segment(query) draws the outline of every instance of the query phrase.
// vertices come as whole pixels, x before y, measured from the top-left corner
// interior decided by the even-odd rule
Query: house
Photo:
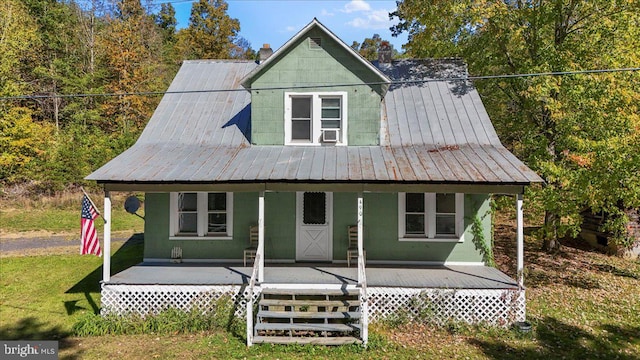
[[[107,313],[156,312],[171,305],[183,309],[208,307],[227,294],[237,301],[236,315],[247,318],[247,344],[262,342],[338,343],[367,341],[368,322],[394,316],[414,318],[427,314],[437,321],[455,320],[506,325],[525,319],[522,206],[524,187],[541,179],[501,145],[478,94],[467,77],[465,65],[459,60],[382,60],[374,64],[361,57],[315,18],[277,51],[261,49],[261,62],[208,60],[185,61],[136,144],[87,177],[100,183],[105,189],[104,279],[102,285],[102,310]],[[145,238],[143,263],[112,276],[110,269],[110,192],[145,192]],[[517,213],[518,280],[484,264],[491,238],[490,193],[514,194]],[[250,229],[255,229],[256,249],[250,248]]]
[[[628,219],[624,225],[624,229],[623,233],[618,235],[629,245],[623,247],[615,242],[615,234],[605,230],[605,224],[612,217],[604,212],[595,213],[590,209],[586,209],[581,212],[583,220],[581,226],[580,237],[588,242],[594,248],[634,260],[640,258],[640,209],[629,208],[622,211]]]

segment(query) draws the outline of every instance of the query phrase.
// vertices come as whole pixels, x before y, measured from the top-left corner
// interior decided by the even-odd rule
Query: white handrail
[[[253,339],[253,294],[257,276],[258,272],[259,260],[261,257],[261,252],[258,250],[255,257],[251,277],[249,282],[247,298],[246,299],[246,307],[247,327],[246,331],[247,339],[247,346],[251,346]]]

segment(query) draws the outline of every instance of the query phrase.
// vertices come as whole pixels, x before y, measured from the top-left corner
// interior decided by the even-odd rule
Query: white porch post
[[[363,194],[358,192],[357,209],[357,220],[358,240],[357,238],[358,244],[358,254],[359,258],[363,256]],[[359,283],[362,279],[358,279]]]
[[[265,192],[261,191],[259,194],[258,223],[258,245],[257,254],[259,254],[258,277],[258,282],[261,283],[264,281],[264,200]]]
[[[104,227],[103,262],[103,282],[108,282],[110,279],[110,268],[111,260],[110,256],[111,240],[111,203],[110,192],[105,190],[104,201],[104,212],[103,216],[105,222]]]
[[[517,210],[517,275],[517,279],[520,290],[524,287],[524,264],[523,251],[524,253],[523,244],[524,239],[523,206],[523,194],[517,194],[516,204]]]
[[[368,341],[368,304],[365,263],[363,243],[363,194],[358,192],[357,207],[357,232],[358,240],[357,238],[358,246],[358,283],[360,290],[361,322],[361,337],[364,345],[366,348]]]

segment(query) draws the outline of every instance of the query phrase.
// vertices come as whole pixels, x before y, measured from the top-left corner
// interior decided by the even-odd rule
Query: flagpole
[[[80,187],[82,191],[87,198],[93,206],[95,210],[102,219],[106,222],[106,221],[105,217],[101,214],[98,208],[92,200],[89,195],[84,189],[82,186]]]

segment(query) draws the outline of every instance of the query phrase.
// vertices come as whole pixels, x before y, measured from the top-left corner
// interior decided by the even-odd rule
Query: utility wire
[[[548,72],[517,74],[489,75],[439,78],[420,79],[385,82],[350,83],[332,84],[300,85],[296,86],[276,87],[224,89],[194,90],[168,91],[137,92],[119,93],[95,93],[61,94],[26,95],[18,96],[0,97],[0,101],[15,100],[31,100],[55,98],[99,97],[130,96],[155,96],[171,94],[214,93],[252,91],[291,90],[317,88],[342,87],[350,87],[366,85],[394,85],[417,84],[436,82],[451,82],[477,80],[525,78],[548,76],[561,76],[587,74],[595,74],[625,72],[633,72],[640,71],[640,67],[626,68],[600,69],[570,71]]]

